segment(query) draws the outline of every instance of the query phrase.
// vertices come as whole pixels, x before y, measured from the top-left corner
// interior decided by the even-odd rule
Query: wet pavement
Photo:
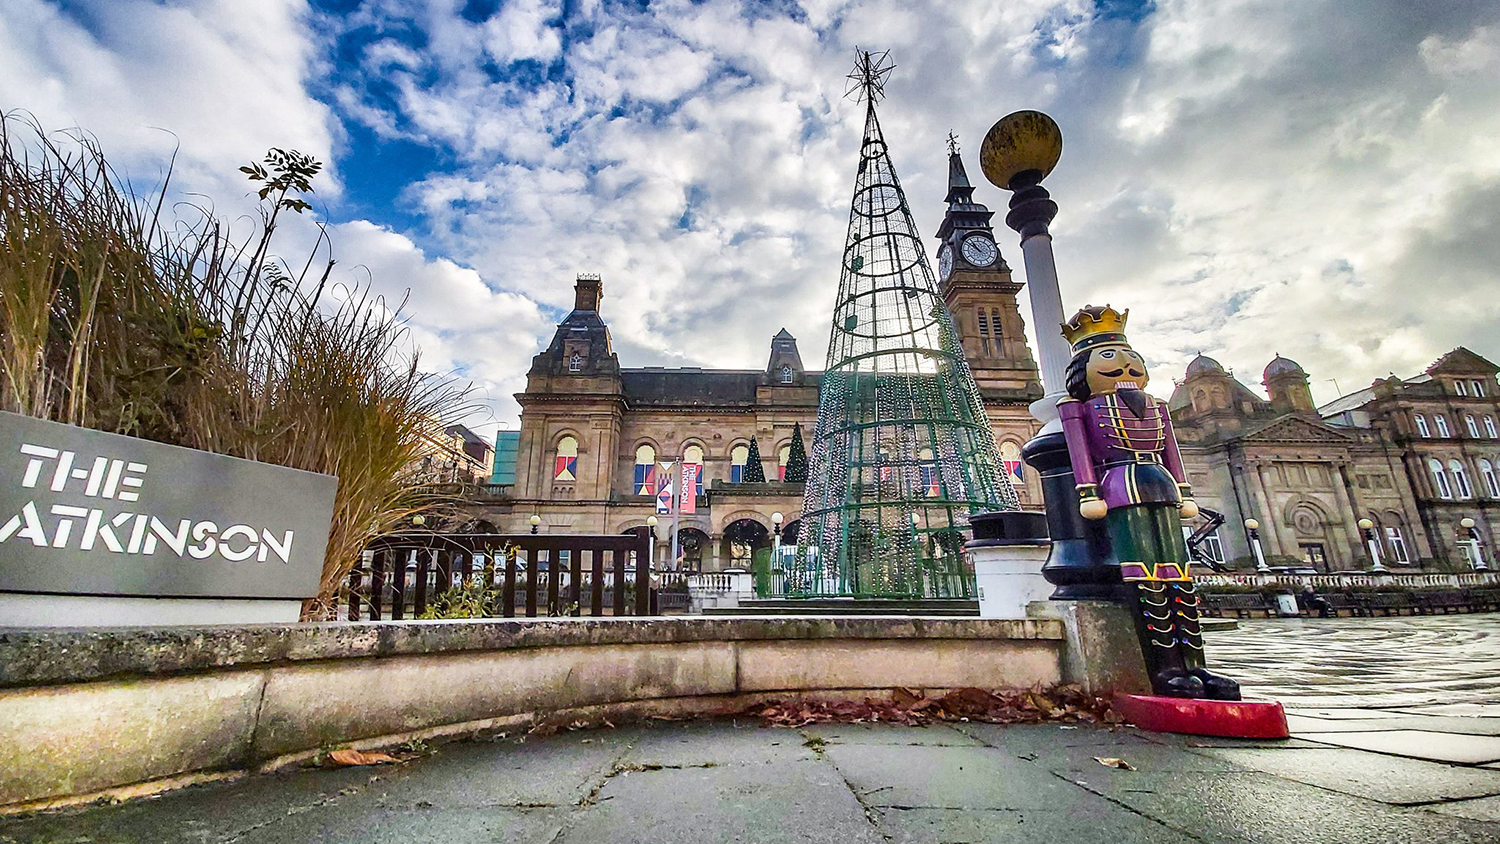
[[[1203,739],[1118,729],[960,724],[938,726],[824,725],[797,730],[764,728],[750,722],[658,723],[540,737],[445,744],[399,766],[295,771],[188,789],[126,804],[0,820],[0,842],[361,842],[538,842],[947,842],[1283,842],[1500,841],[1500,770],[1483,739],[1500,740],[1500,690],[1491,615],[1440,618],[1253,622],[1210,637],[1210,657],[1219,668],[1241,678],[1251,694],[1276,695],[1292,706],[1295,738],[1279,742]],[[1128,762],[1129,770],[1103,765],[1111,758]]]

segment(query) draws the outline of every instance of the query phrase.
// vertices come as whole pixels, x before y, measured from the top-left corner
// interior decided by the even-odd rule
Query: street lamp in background
[[[651,543],[650,548],[650,554],[652,566],[655,567],[655,558],[657,538],[656,529],[659,522],[658,518],[653,514],[646,519],[646,523]]]
[[[1258,574],[1269,574],[1270,570],[1265,560],[1259,536],[1259,522],[1253,518],[1248,518],[1243,521],[1256,563],[1256,570]]]
[[[779,556],[779,550],[782,544],[782,528],[784,517],[780,511],[771,513],[771,519],[775,536],[775,547]]]
[[[1460,522],[1460,526],[1467,532],[1470,551],[1470,557],[1471,567],[1476,571],[1488,571],[1488,567],[1484,561],[1482,554],[1481,543],[1474,518],[1464,517]]]
[[[1379,550],[1379,545],[1374,532],[1374,522],[1366,517],[1358,520],[1357,524],[1365,539],[1367,548],[1370,554],[1372,562],[1372,573],[1381,574],[1389,573],[1382,562]]]
[[[538,534],[538,528],[541,522],[541,516],[534,514],[529,518],[529,523],[531,527],[530,534]]]

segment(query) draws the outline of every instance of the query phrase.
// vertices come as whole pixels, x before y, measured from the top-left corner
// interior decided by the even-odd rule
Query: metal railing
[[[658,612],[658,592],[672,573],[654,572],[650,566],[650,538],[631,535],[481,534],[444,534],[412,533],[383,537],[370,546],[348,578],[339,600],[342,613],[349,621],[418,618],[442,603],[452,605],[454,597],[468,597],[473,609],[485,616],[514,617],[601,615],[649,615]]]

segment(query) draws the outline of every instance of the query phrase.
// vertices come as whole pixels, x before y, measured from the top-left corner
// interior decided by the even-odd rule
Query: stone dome
[[[1200,353],[1189,363],[1186,369],[1186,377],[1190,378],[1205,374],[1224,374],[1225,370],[1218,361]]]
[[[1279,376],[1290,374],[1300,375],[1305,377],[1306,373],[1300,365],[1291,359],[1283,357],[1277,354],[1263,371],[1263,380],[1270,380]]]

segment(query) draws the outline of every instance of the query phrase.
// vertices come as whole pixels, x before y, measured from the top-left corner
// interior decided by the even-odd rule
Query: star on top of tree
[[[883,89],[886,77],[896,67],[890,58],[889,51],[874,52],[857,48],[856,64],[853,71],[847,76],[848,81],[845,96],[852,97],[858,102],[878,102],[884,95]]]

